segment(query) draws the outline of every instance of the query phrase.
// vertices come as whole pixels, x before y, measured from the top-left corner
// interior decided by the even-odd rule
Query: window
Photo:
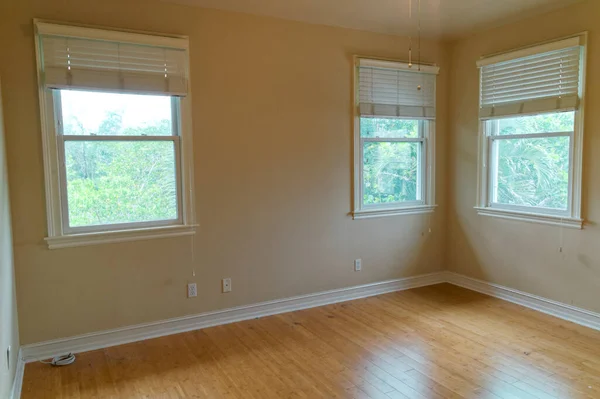
[[[434,205],[433,164],[435,113],[435,82],[438,68],[429,66],[411,67],[403,63],[357,58],[356,63],[357,74],[354,153],[355,157],[354,218],[381,216],[410,213],[432,212]]]
[[[480,115],[481,123],[480,186],[478,210],[483,215],[538,222],[581,228],[581,160],[584,59],[584,37],[576,37],[481,60],[479,64],[481,71]]]
[[[40,93],[43,127],[48,219],[48,243],[51,248],[193,234],[191,178],[190,130],[187,82],[187,39],[153,36],[36,22]]]
[[[61,195],[64,200],[63,225],[66,232],[75,232],[100,230],[146,224],[170,224],[180,221],[180,207],[177,200],[181,197],[178,176],[179,163],[179,140],[177,127],[173,122],[172,113],[177,110],[178,99],[165,96],[157,96],[66,90],[55,90],[54,95],[58,122],[59,164],[64,166],[60,171]]]

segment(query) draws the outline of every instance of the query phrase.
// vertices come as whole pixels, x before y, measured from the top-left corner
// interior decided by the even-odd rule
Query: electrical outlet
[[[224,293],[231,292],[232,288],[231,278],[224,278],[222,281],[222,292]]]
[[[188,294],[188,298],[195,297],[197,297],[197,287],[196,283],[189,283],[187,287]]]
[[[354,262],[354,268],[357,272],[362,270],[362,260],[360,259],[356,259]]]

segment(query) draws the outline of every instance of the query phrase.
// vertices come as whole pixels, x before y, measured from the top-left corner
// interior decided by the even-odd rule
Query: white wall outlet
[[[362,270],[362,259],[356,259],[354,262],[354,268],[357,272]]]
[[[231,292],[232,288],[231,278],[224,278],[222,281],[222,292],[224,293]]]
[[[187,287],[188,291],[188,298],[197,297],[197,287],[196,283],[189,283]]]

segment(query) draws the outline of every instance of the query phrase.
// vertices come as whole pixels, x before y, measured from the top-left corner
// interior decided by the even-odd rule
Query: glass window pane
[[[360,133],[362,138],[415,138],[419,137],[419,120],[408,120],[393,118],[380,118],[360,117]]]
[[[419,164],[421,143],[417,142],[365,142],[363,149],[363,205],[370,205],[420,200],[421,196],[418,188]]]
[[[130,94],[93,92],[73,90],[60,90],[63,122],[63,134],[68,135],[101,135],[105,136],[116,135],[134,136],[132,135],[163,136],[172,135],[172,118],[171,97],[167,96],[140,95]]]
[[[570,137],[552,137],[554,138],[524,139],[511,139],[495,140],[494,145],[494,152],[496,159],[495,187],[492,199],[495,203],[567,210],[568,206]]]
[[[167,220],[178,219],[177,202],[177,189],[174,142],[168,141],[65,141],[65,149],[69,226],[73,227]]]
[[[509,135],[539,133],[574,132],[575,118],[575,112],[562,112],[564,113],[543,114],[513,118],[499,119],[489,123],[498,123],[498,135]]]

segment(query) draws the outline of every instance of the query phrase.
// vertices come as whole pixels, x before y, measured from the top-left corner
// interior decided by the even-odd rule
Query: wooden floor
[[[56,369],[40,363],[27,364],[25,373],[22,398],[96,398],[386,398],[600,398],[600,332],[579,326],[506,302],[449,285],[443,284],[216,327],[80,354],[74,365]]]

